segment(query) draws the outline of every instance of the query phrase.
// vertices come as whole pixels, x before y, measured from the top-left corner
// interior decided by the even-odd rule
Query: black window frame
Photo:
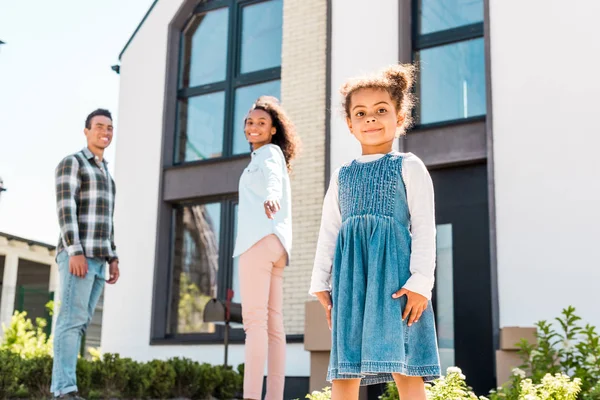
[[[175,232],[176,214],[179,209],[190,206],[220,203],[220,215],[219,254],[217,278],[217,293],[216,298],[225,301],[227,290],[232,287],[233,279],[233,260],[232,256],[235,243],[233,235],[235,218],[234,211],[238,201],[238,194],[226,194],[179,202],[172,204],[170,216],[171,220],[171,233],[168,275],[167,313],[164,321],[165,327],[164,337],[151,339],[154,345],[163,342],[171,344],[177,343],[182,344],[207,344],[222,343],[224,339],[225,326],[221,324],[215,324],[215,332],[211,333],[194,332],[186,333],[168,333],[168,326],[172,318],[177,318],[177,316],[170,315],[171,305],[173,298],[173,279],[175,247]],[[244,335],[241,329],[230,328],[229,339],[230,343],[243,343]]]
[[[412,0],[412,20],[411,45],[412,49],[411,54],[411,60],[413,64],[417,61],[416,54],[420,51],[438,47],[460,43],[475,39],[484,38],[484,15],[482,15],[481,22],[474,23],[424,34],[420,33],[421,20],[419,3],[427,0]],[[467,123],[485,120],[487,114],[441,121],[436,121],[424,124],[420,124],[420,101],[418,101],[413,111],[413,119],[415,123],[414,129],[428,129],[443,126]],[[418,95],[421,76],[418,74],[415,80],[414,89],[414,93]]]
[[[202,164],[219,160],[243,157],[250,153],[250,148],[247,153],[233,154],[234,136],[235,94],[236,90],[248,86],[274,81],[281,80],[281,62],[278,67],[274,67],[242,74],[240,73],[241,67],[243,15],[243,8],[247,6],[267,2],[271,0],[213,0],[198,5],[190,15],[184,25],[184,29],[196,15],[224,8],[229,8],[228,23],[227,56],[226,75],[224,81],[216,82],[185,88],[180,87],[184,53],[185,40],[183,29],[180,34],[180,46],[178,56],[178,63],[176,121],[174,134],[173,165],[189,165]],[[178,145],[180,138],[180,125],[179,110],[181,101],[197,96],[209,94],[224,91],[225,103],[222,157],[217,157],[190,161],[180,160],[177,154]]]

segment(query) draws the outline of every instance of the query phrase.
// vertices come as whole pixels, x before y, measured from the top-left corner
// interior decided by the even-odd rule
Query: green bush
[[[575,308],[569,307],[563,310],[560,317],[555,318],[555,324],[542,321],[536,323],[537,331],[537,344],[531,344],[524,340],[519,343],[519,352],[523,362],[520,368],[513,370],[513,375],[510,381],[497,390],[490,393],[490,400],[503,399],[511,400],[534,396],[533,392],[546,393],[553,392],[552,399],[600,400],[600,339],[595,327],[588,324],[582,326],[580,317],[575,314]],[[547,394],[537,394],[542,397]],[[557,323],[558,329],[554,328]]]
[[[223,378],[222,374],[216,368],[209,364],[204,363],[199,366],[199,375],[198,386],[193,398],[198,399],[205,399],[212,395],[220,384]]]
[[[161,360],[153,360],[147,364],[149,368],[150,385],[147,393],[151,398],[166,399],[172,395],[175,383],[175,371],[172,365],[165,361]]]
[[[150,385],[149,367],[145,364],[134,361],[130,359],[126,359],[126,373],[128,382],[122,394],[124,398],[133,399],[143,398]]]
[[[29,395],[28,398],[33,399],[46,399],[52,397],[50,389],[51,385],[51,379],[53,362],[53,358],[47,355],[41,355],[41,356],[30,358],[21,359],[22,367],[19,381],[27,390]]]
[[[77,381],[78,392],[86,399],[89,395],[90,391],[92,388],[92,377],[93,367],[91,362],[83,358],[79,358],[77,361],[76,377]]]
[[[92,388],[100,392],[103,398],[119,397],[127,385],[128,382],[127,375],[126,361],[117,354],[105,353],[101,361],[100,360],[91,362]]]
[[[537,323],[537,344],[530,344],[526,340],[522,340],[519,345],[523,363],[521,367],[531,379],[533,383],[540,383],[547,374],[555,375],[561,373],[581,380],[581,393],[578,398],[585,400],[591,400],[600,399],[600,338],[595,327],[588,324],[582,326],[580,317],[576,315],[574,306],[562,310],[561,317],[554,318],[560,329],[544,320]]]
[[[226,400],[234,398],[241,390],[242,384],[242,377],[235,371],[231,367],[217,366],[213,368],[217,371],[217,374],[220,379],[218,379],[219,383],[214,390],[213,394],[217,399]]]
[[[2,341],[0,344],[0,349],[7,349],[26,358],[30,358],[40,356],[52,356],[53,352],[52,343],[52,338],[47,336],[45,332],[47,324],[46,320],[42,318],[37,318],[35,324],[27,317],[27,313],[15,311],[10,324],[4,331]]]
[[[175,381],[173,391],[174,397],[178,397],[191,398],[195,396],[199,389],[200,378],[202,373],[200,364],[199,363],[186,358],[180,358],[176,357],[167,361],[172,366],[175,373]]]
[[[428,400],[470,400],[485,399],[485,397],[477,397],[468,386],[466,382],[466,378],[458,367],[451,367],[447,369],[446,376],[443,376],[429,384],[425,385],[426,392]],[[385,393],[379,398],[382,400],[399,400],[399,395],[395,383],[388,383]]]
[[[18,382],[17,378],[20,373],[20,361],[19,356],[5,349],[4,350],[0,349],[0,399],[5,399],[14,395],[18,389]]]
[[[91,361],[81,358],[77,362],[77,383],[79,393],[86,398],[93,399],[121,398],[128,399],[184,397],[194,399],[204,399],[214,397],[221,399],[231,399],[241,391],[243,376],[243,365],[238,366],[237,371],[232,368],[199,363],[185,358],[175,358],[167,361],[155,360],[148,363],[139,363],[127,358],[122,358],[117,354],[106,353],[99,359],[99,351],[91,352],[97,356]],[[0,400],[11,397],[33,399],[51,397],[50,389],[52,370],[52,338],[45,335],[46,321],[39,318],[34,325],[25,312],[16,312],[0,344]]]
[[[306,395],[305,398],[311,400],[327,400],[331,399],[331,389],[330,387],[326,387],[321,391],[314,391],[311,393]],[[385,398],[382,395],[381,399]]]

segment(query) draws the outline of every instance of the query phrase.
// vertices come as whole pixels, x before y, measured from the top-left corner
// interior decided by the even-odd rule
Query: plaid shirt
[[[63,159],[56,168],[56,190],[57,212],[61,233],[56,253],[66,249],[69,256],[84,255],[89,258],[102,258],[109,261],[118,257],[115,251],[113,219],[115,192],[115,185],[108,171],[105,160],[101,162],[97,160],[92,152],[86,147],[81,151]]]

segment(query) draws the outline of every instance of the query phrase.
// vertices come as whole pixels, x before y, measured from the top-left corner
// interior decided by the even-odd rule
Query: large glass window
[[[210,203],[199,205],[184,206],[176,208],[174,212],[175,216],[174,249],[172,268],[171,304],[169,334],[196,333],[214,333],[215,325],[203,322],[203,314],[206,303],[211,299],[217,297],[217,282],[219,270],[219,252],[221,221],[221,203]]]
[[[249,153],[249,149],[243,133],[243,117],[255,99],[261,95],[280,96],[280,83],[282,32],[282,0],[250,1],[229,0],[205,2],[199,5],[182,32],[182,44],[180,56],[180,71],[178,95],[178,117],[176,133],[175,164]]]
[[[194,334],[217,334],[217,325],[204,322],[203,315],[206,303],[213,298],[225,299],[227,288],[231,288],[231,275],[235,264],[231,257],[235,235],[234,199],[225,199],[208,203],[178,205],[173,210],[173,247],[171,265],[171,278],[167,334],[171,335]],[[236,292],[236,299],[240,295]]]
[[[419,125],[460,120],[485,115],[486,109],[485,56],[484,50],[483,0],[414,0],[415,10],[416,28],[413,40],[414,60],[419,64],[419,75],[416,87],[418,102],[416,120]]]

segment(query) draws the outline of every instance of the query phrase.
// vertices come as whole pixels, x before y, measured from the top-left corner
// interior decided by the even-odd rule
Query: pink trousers
[[[258,242],[240,256],[239,267],[240,286],[242,306],[243,324],[246,335],[245,352],[244,399],[261,399],[265,363],[268,358],[267,388],[265,400],[283,400],[285,373],[285,355],[286,341],[284,329],[282,310],[283,304],[283,272],[287,259],[287,253],[277,236],[269,235]]]

